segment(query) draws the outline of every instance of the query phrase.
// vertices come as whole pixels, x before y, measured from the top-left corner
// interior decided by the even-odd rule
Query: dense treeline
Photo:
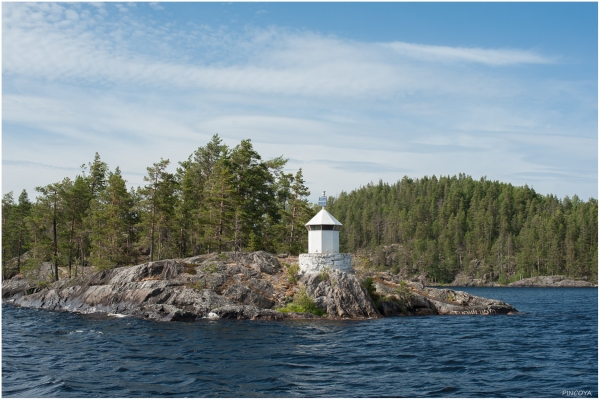
[[[24,190],[15,202],[12,191],[2,198],[2,272],[13,274],[51,261],[56,280],[59,266],[75,276],[85,265],[106,268],[152,260],[190,256],[209,252],[262,250],[297,254],[306,250],[307,234],[303,226],[313,215],[301,169],[295,175],[283,172],[286,160],[280,157],[265,162],[254,149],[249,139],[229,149],[216,134],[207,145],[199,148],[172,173],[168,172],[169,160],[161,160],[147,168],[144,187],[128,189],[118,167],[113,171],[97,156],[74,178],[36,188],[37,199],[33,203]],[[462,174],[452,177],[413,179],[406,177],[392,185],[379,182],[330,199],[328,209],[345,225],[339,234],[341,251],[356,253],[367,250],[373,263],[414,275],[425,271],[430,278],[439,282],[450,282],[459,272],[501,281],[538,275],[562,274],[597,281],[598,251],[598,204],[596,198],[583,202],[576,196],[560,200],[554,195],[542,196],[527,186],[519,187],[482,178],[478,181]]]
[[[392,185],[379,182],[330,199],[328,210],[344,224],[340,234],[341,251],[354,252],[368,248],[373,264],[402,269],[409,274],[424,272],[439,282],[449,282],[460,272],[495,280],[505,281],[540,275],[562,274],[597,281],[598,257],[598,201],[592,198],[585,202],[576,197],[560,200],[554,195],[542,196],[527,186],[519,187],[482,178],[478,181],[462,174],[457,177],[426,177],[414,180],[406,177]]]
[[[58,280],[58,267],[66,268],[70,277],[75,276],[82,267],[92,265],[102,268],[131,264],[143,261],[190,256],[209,252],[259,250],[297,254],[305,249],[307,237],[303,226],[313,214],[307,199],[309,192],[304,183],[301,169],[295,174],[285,173],[283,169],[287,160],[280,157],[265,162],[254,149],[250,140],[244,140],[232,149],[226,146],[216,134],[207,145],[199,148],[172,173],[168,172],[169,160],[161,160],[147,168],[146,186],[128,189],[118,167],[113,172],[97,155],[74,180],[68,178],[36,189],[38,196],[33,204],[24,190],[15,203],[12,191],[2,199],[2,251],[3,271],[7,272],[7,261],[16,259],[13,274],[47,261],[53,264],[54,277]]]

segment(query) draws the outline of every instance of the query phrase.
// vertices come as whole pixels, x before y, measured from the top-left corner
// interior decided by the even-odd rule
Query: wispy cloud
[[[319,163],[329,165],[336,169],[343,171],[362,173],[387,173],[391,172],[398,173],[409,173],[413,170],[393,166],[382,163],[359,161],[344,161],[324,160],[314,160]]]
[[[437,46],[415,44],[400,42],[394,42],[382,45],[392,49],[398,54],[412,58],[437,62],[463,62],[484,64],[494,66],[500,66],[524,64],[547,64],[557,62],[554,58],[535,53],[537,52],[517,49],[491,49]]]
[[[419,64],[413,66],[415,58],[435,63],[441,61],[458,61],[499,66],[526,63],[548,63],[551,59],[528,51],[457,48],[402,43],[374,44],[361,43],[304,32],[293,32],[275,28],[265,30],[249,29],[233,38],[214,30],[183,31],[171,27],[140,33],[139,24],[126,20],[111,23],[112,30],[99,29],[101,18],[87,10],[79,12],[60,6],[16,6],[6,4],[4,18],[4,74],[16,75],[74,82],[83,81],[93,84],[129,84],[227,91],[328,97],[365,96],[387,97],[401,93],[408,94],[418,90],[454,93],[474,92],[473,87],[492,93],[509,89],[502,82],[491,80],[475,71],[467,78],[452,70],[441,71],[434,63],[426,70]],[[158,50],[166,38],[175,37],[184,42],[196,40],[201,51],[193,52],[193,62],[182,62],[186,57],[158,58],[132,50],[127,44],[127,35],[134,41],[141,36],[147,43],[155,43]],[[230,65],[214,65],[207,55],[215,48],[236,63]],[[116,4],[123,10],[129,9],[124,5]]]
[[[81,168],[77,168],[70,166],[66,166],[52,165],[35,162],[25,160],[21,160],[3,159],[2,162],[3,165],[15,166],[40,169],[40,168],[56,170],[69,171],[81,171]]]
[[[159,11],[164,10],[164,7],[159,4],[160,3],[155,2],[151,2],[147,4],[153,9]]]

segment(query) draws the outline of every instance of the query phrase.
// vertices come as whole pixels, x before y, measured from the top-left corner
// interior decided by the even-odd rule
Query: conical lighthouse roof
[[[333,217],[330,213],[324,209],[320,210],[309,222],[305,224],[305,226],[314,225],[336,225],[343,226],[335,217]]]

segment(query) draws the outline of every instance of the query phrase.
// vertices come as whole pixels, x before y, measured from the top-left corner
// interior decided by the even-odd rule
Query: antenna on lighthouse
[[[321,197],[319,197],[318,205],[323,207],[321,208],[324,209],[327,203],[327,200],[326,193],[327,192],[323,191]]]

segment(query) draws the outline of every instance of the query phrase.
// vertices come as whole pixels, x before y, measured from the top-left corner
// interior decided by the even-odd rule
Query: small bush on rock
[[[367,291],[370,297],[375,300],[374,297],[376,297],[376,288],[374,283],[374,279],[372,277],[368,277],[363,280],[362,285]]]
[[[287,276],[288,282],[292,283],[292,284],[297,282],[300,269],[299,265],[297,264],[291,264],[287,265]]]
[[[319,274],[319,277],[321,281],[325,281],[327,280],[329,276],[329,271],[330,273],[331,269],[330,267],[325,267],[327,268],[322,269]]]
[[[305,288],[300,288],[296,294],[295,294],[292,302],[287,304],[286,307],[277,310],[285,313],[289,312],[306,313],[311,313],[320,316],[326,315],[324,311],[317,307],[314,301],[307,293]]]
[[[399,299],[400,303],[404,304],[405,305],[411,305],[413,297],[413,295],[412,291],[407,284],[406,281],[401,281],[399,286],[396,290],[396,294]]]

